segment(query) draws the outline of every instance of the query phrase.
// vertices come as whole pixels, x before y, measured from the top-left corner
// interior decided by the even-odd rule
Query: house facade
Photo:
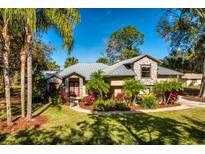
[[[43,72],[47,82],[47,89],[49,92],[54,91],[61,91],[66,92],[69,96],[77,99],[81,99],[88,94],[86,88],[86,84],[90,79],[91,74],[102,69],[104,78],[110,85],[110,91],[108,95],[110,97],[116,96],[120,92],[122,91],[122,87],[126,79],[130,78],[134,78],[137,80],[141,80],[143,84],[151,87],[157,82],[167,80],[171,80],[174,78],[180,78],[183,74],[179,72],[166,68],[159,66],[161,61],[149,55],[141,55],[127,60],[121,61],[115,64],[110,66],[105,64],[99,63],[78,63],[58,72]]]

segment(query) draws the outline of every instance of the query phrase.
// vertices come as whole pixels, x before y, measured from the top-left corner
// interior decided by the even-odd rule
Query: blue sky
[[[123,26],[131,25],[135,26],[139,31],[145,35],[144,44],[140,48],[142,53],[149,54],[157,58],[162,58],[169,54],[168,48],[168,44],[162,39],[156,31],[156,26],[160,18],[162,13],[162,9],[80,9],[81,18],[80,22],[76,27],[74,31],[74,47],[72,51],[71,55],[79,59],[80,62],[94,62],[100,57],[102,57],[102,52],[106,50],[107,41],[109,37],[112,33],[118,29],[125,27]],[[47,33],[43,34],[43,40],[47,43],[52,44],[55,48],[54,55],[53,53],[52,57],[63,69],[64,62],[68,54],[67,50],[62,48],[62,40],[57,33],[53,30],[49,30]]]

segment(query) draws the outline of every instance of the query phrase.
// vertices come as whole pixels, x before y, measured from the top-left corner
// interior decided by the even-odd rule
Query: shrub
[[[157,102],[157,100],[154,94],[152,93],[148,93],[150,94],[144,94],[142,97],[141,106],[145,108],[153,108],[151,109],[156,108]]]
[[[49,98],[49,102],[50,102],[55,105],[59,105],[60,103],[60,97],[57,95],[53,95],[55,96],[50,96]]]
[[[41,72],[37,71],[36,70],[33,74],[33,82],[32,95],[33,93],[32,98],[34,101],[35,102],[41,101],[46,99],[46,82],[44,78],[44,77]]]
[[[125,100],[125,96],[124,93],[117,93],[117,95],[115,97],[116,100],[119,101],[124,101]]]
[[[68,99],[68,94],[64,92],[62,92],[59,94],[59,98],[60,100],[59,99],[60,103],[66,103]]]
[[[162,102],[165,103],[170,103],[170,98],[172,93],[174,92],[178,92],[183,90],[182,83],[180,80],[174,80],[170,81],[165,81],[157,83],[154,87],[154,92],[160,97]]]
[[[177,101],[178,97],[178,93],[176,92],[171,92],[170,95],[170,103],[175,103]]]
[[[96,100],[98,101],[94,102],[93,106],[94,110],[100,111],[104,111],[105,101],[103,100]]]
[[[127,97],[128,97],[131,102],[135,102],[137,97],[140,92],[140,91],[144,90],[145,86],[141,82],[140,80],[131,79],[127,79],[129,80],[125,80],[125,84],[123,86],[123,91]]]
[[[87,104],[94,104],[92,103],[96,100],[95,99],[94,95],[87,95],[89,96],[85,96],[82,101],[86,103]]]
[[[122,102],[116,102],[115,106],[116,110],[120,111],[124,111],[129,109],[128,108],[126,104]]]
[[[127,104],[125,104],[122,102],[117,101],[112,99],[108,100],[105,101],[103,100],[98,100],[93,104],[94,110],[101,111],[112,111],[117,110],[121,111],[126,110],[128,109],[126,105]]]

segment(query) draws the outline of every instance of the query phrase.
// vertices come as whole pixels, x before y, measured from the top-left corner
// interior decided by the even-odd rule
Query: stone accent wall
[[[146,85],[154,85],[154,84],[157,80],[157,62],[156,62],[151,59],[147,57],[145,57],[141,59],[140,60],[135,62],[133,65],[134,72],[136,73],[135,79],[140,80]],[[141,75],[141,66],[143,66],[144,65],[150,65],[151,67],[151,77],[149,78],[142,78]]]

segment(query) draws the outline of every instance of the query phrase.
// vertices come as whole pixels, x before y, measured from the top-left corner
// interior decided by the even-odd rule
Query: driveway
[[[193,101],[181,98],[183,97],[181,96],[179,96],[179,100],[178,100],[179,102],[182,106],[186,106],[191,108],[200,107],[204,107],[205,109],[205,102],[201,102]]]

